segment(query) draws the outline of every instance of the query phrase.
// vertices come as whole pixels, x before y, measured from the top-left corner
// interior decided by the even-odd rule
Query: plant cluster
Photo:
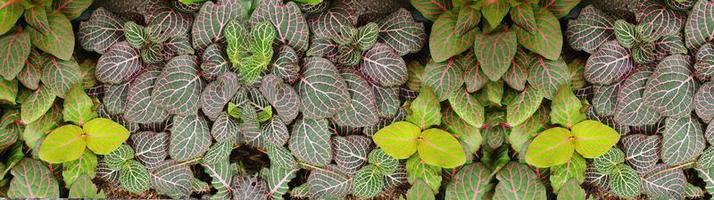
[[[75,37],[70,20],[77,19],[94,1],[58,1],[3,1],[0,11],[2,17],[0,23],[0,52],[3,56],[3,60],[0,64],[0,124],[0,149],[6,156],[0,164],[0,185],[7,188],[4,196],[12,198],[60,198],[60,184],[69,190],[69,197],[104,197],[104,192],[97,193],[97,189],[91,179],[95,176],[98,155],[106,155],[118,148],[129,136],[129,132],[123,125],[97,114],[95,104],[99,101],[85,93],[85,88],[95,87],[96,82],[94,75],[94,61],[88,59],[79,64],[73,55]],[[61,173],[62,184],[55,179],[52,168]],[[5,179],[9,171],[13,178]]]
[[[705,182],[707,193],[714,193],[711,188],[714,183],[708,178],[712,175],[710,146],[714,129],[712,124],[714,99],[711,80],[714,70],[714,46],[711,42],[714,31],[714,4],[705,0],[662,1],[633,1],[626,6],[631,17],[612,14],[592,6],[585,7],[577,18],[569,22],[566,36],[571,47],[591,54],[585,63],[584,72],[585,80],[594,84],[592,114],[618,128],[623,136],[621,144],[600,158],[595,158],[592,166],[588,168],[588,182],[619,197],[633,198],[643,194],[652,199],[679,199],[702,196],[703,191],[684,173],[688,171],[696,172]]]

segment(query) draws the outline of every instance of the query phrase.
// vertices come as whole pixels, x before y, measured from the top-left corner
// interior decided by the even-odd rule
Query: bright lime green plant
[[[267,69],[268,65],[272,60],[273,52],[272,44],[277,34],[275,29],[271,23],[267,21],[262,22],[257,24],[250,29],[237,20],[232,20],[225,29],[225,36],[228,44],[227,49],[228,56],[234,67],[238,69],[244,82],[251,84],[259,79],[263,71]]]
[[[406,121],[396,122],[379,130],[373,137],[374,142],[389,155],[398,159],[406,159],[418,152],[418,157],[426,163],[430,165],[446,168],[454,168],[463,165],[466,160],[464,150],[458,140],[447,131],[437,128],[429,128],[441,124],[441,114],[439,102],[431,88],[425,86],[421,88],[419,95],[410,105],[411,112]]]
[[[595,158],[604,154],[608,151],[619,141],[620,137],[619,133],[612,128],[600,122],[592,120],[585,120],[585,115],[581,110],[583,106],[579,99],[576,97],[568,87],[563,86],[558,91],[555,96],[551,105],[552,110],[550,114],[551,122],[563,126],[548,129],[540,133],[530,144],[526,152],[526,162],[534,166],[541,168],[551,167],[564,164],[572,159],[576,152],[584,158]]]

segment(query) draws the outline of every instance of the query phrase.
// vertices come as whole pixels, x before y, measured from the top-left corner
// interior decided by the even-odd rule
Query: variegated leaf
[[[460,87],[464,83],[463,76],[462,66],[459,66],[460,62],[457,61],[458,57],[454,57],[444,62],[440,62],[438,63],[431,60],[429,62],[426,66],[422,79],[422,83],[427,85],[431,87],[438,98],[440,102],[441,101],[448,99],[453,96],[455,91],[457,91]]]
[[[623,164],[618,164],[608,176],[609,180],[608,184],[611,192],[616,195],[620,197],[627,198],[633,198],[640,194],[641,190],[641,182],[640,178],[637,174],[632,168],[627,165]]]
[[[340,126],[357,127],[364,127],[371,126],[377,123],[379,119],[378,112],[376,105],[376,97],[368,82],[359,75],[351,72],[345,72],[340,74],[347,84],[348,88],[347,89],[351,97],[348,105],[341,110],[337,112],[333,118],[333,122]]]
[[[280,118],[283,122],[288,123],[292,122],[297,116],[300,111],[300,105],[301,107],[300,98],[294,88],[283,82],[283,80],[278,77],[274,75],[267,75],[261,80],[260,92],[270,103],[276,110]]]
[[[312,119],[300,118],[292,125],[291,137],[288,144],[289,148],[295,157],[299,160],[306,163],[318,166],[325,166],[329,164],[332,159],[333,155],[332,151],[330,137],[332,134],[328,128],[328,122],[326,119],[316,120]]]
[[[449,98],[449,103],[451,107],[458,115],[462,119],[467,123],[472,126],[476,127],[480,127],[483,125],[485,117],[484,116],[485,111],[484,106],[482,106],[476,98],[476,97],[466,92],[465,88],[461,87],[460,89],[456,90],[455,94]]]
[[[476,35],[479,31],[476,29],[470,31],[465,34],[459,34],[455,31],[458,14],[455,10],[445,11],[434,23],[428,43],[429,43],[429,48],[433,59],[437,62],[441,62],[445,61],[451,57],[459,54],[465,51],[473,45]]]
[[[137,161],[133,160],[129,160],[124,163],[119,171],[119,178],[121,185],[122,189],[134,193],[141,193],[150,189],[150,175],[147,169]]]
[[[289,138],[289,131],[285,123],[279,118],[273,118],[270,119],[267,123],[263,125],[262,129],[265,134],[265,138],[268,143],[275,145],[282,146],[286,144]]]
[[[714,192],[714,168],[710,168],[706,169],[695,168],[695,169],[697,172],[698,177],[700,178],[706,183],[705,188],[706,192],[712,194],[710,193]]]
[[[31,41],[30,36],[28,32],[23,32],[21,33],[9,34],[5,36],[0,37],[0,46],[3,46],[0,49],[0,54],[5,58],[0,63],[0,74],[3,78],[7,80],[11,80],[15,78],[22,71],[26,61],[31,52]]]
[[[362,61],[360,65],[360,71],[373,81],[384,87],[390,87],[404,84],[407,80],[407,70],[405,61],[392,48],[385,44],[381,43],[376,43],[373,47],[362,55]]]
[[[119,178],[119,170],[108,167],[104,161],[100,161],[97,166],[96,171],[96,177],[100,180],[106,181],[108,185],[113,186],[115,187],[120,185]]]
[[[15,105],[19,88],[18,85],[18,81],[14,79],[7,80],[5,79],[0,79],[0,104],[4,104]]]
[[[42,72],[42,76],[40,76],[41,81],[46,84],[46,85],[57,97],[63,98],[72,85],[81,81],[81,74],[79,66],[75,60],[61,60],[51,56],[44,65]]]
[[[20,113],[21,119],[24,124],[28,124],[33,122],[39,119],[51,108],[56,97],[52,91],[45,85],[41,84],[37,90],[31,91],[27,91],[23,94],[20,94],[19,102],[22,102],[20,109]]]
[[[668,166],[665,164],[661,164],[653,167],[652,172],[643,177],[642,182],[642,192],[648,195],[648,197],[653,198],[681,199],[684,198],[683,194],[687,181],[686,177],[682,169],[668,169]]]
[[[200,67],[202,72],[203,77],[209,80],[213,80],[224,73],[228,72],[230,66],[230,62],[226,58],[225,53],[224,53],[220,44],[210,44],[204,51],[202,57],[203,62],[202,62]]]
[[[222,41],[224,37],[223,30],[230,20],[239,18],[240,14],[240,6],[237,2],[231,1],[220,1],[218,5],[211,2],[204,3],[196,17],[191,30],[193,41],[193,47],[196,49],[204,49],[212,43]]]
[[[171,160],[169,160],[162,163],[155,169],[150,172],[150,176],[151,188],[155,189],[158,193],[168,195],[175,198],[188,197],[191,193],[191,182],[193,179],[193,175],[189,166],[181,164]]]
[[[705,43],[707,44],[702,45],[696,53],[695,58],[696,62],[694,66],[695,71],[698,78],[703,79],[711,78],[714,74],[714,44],[710,43]]]
[[[706,145],[706,141],[702,132],[703,132],[700,122],[694,116],[687,116],[680,118],[666,118],[665,125],[662,135],[663,139],[661,156],[664,163],[672,166],[688,162],[697,158],[703,151]]]
[[[10,181],[7,196],[10,198],[59,198],[59,186],[51,171],[40,161],[29,158],[24,158],[14,167],[10,171],[14,178]]]
[[[356,24],[358,15],[356,14],[356,10],[350,1],[337,1],[332,3],[332,7],[323,12],[317,12],[315,16],[313,16],[308,19],[309,27],[314,34],[318,37],[331,38],[339,36],[340,32],[343,27],[351,27]]]
[[[195,56],[177,56],[169,61],[159,77],[155,80],[155,84],[151,100],[171,114],[188,115],[196,114],[200,106],[199,103],[200,93],[206,83],[201,79]]]
[[[300,69],[299,62],[299,57],[297,53],[291,46],[284,45],[277,49],[277,52],[272,64],[272,73],[289,83],[293,83],[295,81],[299,78],[299,73]]]
[[[330,117],[349,104],[349,94],[347,90],[347,85],[340,75],[336,67],[329,61],[323,58],[315,57],[304,59],[304,68],[303,76],[299,82],[297,87],[302,105],[301,109],[306,118],[314,119],[318,119]]]
[[[173,125],[171,129],[171,135],[169,149],[169,154],[171,158],[180,161],[190,160],[201,156],[208,150],[211,144],[211,136],[207,122],[203,116],[197,115],[193,115],[183,116],[177,115],[173,117]]]
[[[353,175],[367,162],[367,158],[368,154],[371,149],[371,140],[365,136],[355,135],[352,135],[343,137],[337,136],[332,138],[334,143],[333,150],[335,154],[334,159],[337,166],[341,168],[349,175]]]
[[[453,6],[452,1],[446,0],[410,0],[411,4],[427,19],[433,21],[437,19],[441,14],[450,10]]]
[[[426,41],[426,35],[423,23],[421,23],[414,21],[411,14],[405,9],[400,9],[386,17],[381,19],[377,22],[379,25],[379,38],[378,42],[386,44],[391,47],[401,56],[411,53],[416,53],[423,47]]]
[[[617,95],[617,101],[614,116],[614,120],[620,124],[631,126],[638,126],[655,124],[660,118],[660,114],[644,102],[643,94],[645,90],[645,86],[653,72],[644,70],[636,72],[625,79],[621,86]]]
[[[62,60],[71,60],[75,43],[71,22],[61,12],[52,12],[47,14],[47,19],[50,27],[47,31],[38,30],[34,28],[28,27],[28,31],[33,45],[39,49],[52,55]]]
[[[292,155],[290,151],[289,151],[284,147],[271,144],[268,144],[266,150],[267,148],[267,154],[272,164],[281,168],[288,169],[295,169],[299,166],[295,159]]]
[[[27,3],[23,1],[3,1],[2,9],[0,9],[0,17],[4,20],[0,24],[0,34],[4,34],[11,30],[15,25],[17,21],[22,15]]]
[[[471,199],[477,199],[485,197],[487,192],[491,190],[494,186],[491,182],[491,171],[481,163],[474,163],[461,168],[446,188],[446,199],[458,199],[462,200]]]
[[[97,64],[97,68],[95,74],[98,80],[105,83],[118,84],[130,80],[134,74],[138,72],[142,67],[142,63],[138,51],[133,48],[126,42],[118,42],[108,48],[107,52],[100,57]]]
[[[659,39],[655,44],[658,57],[663,58],[666,56],[676,54],[687,54],[688,50],[685,46],[681,33],[676,34],[664,36]]]
[[[651,171],[656,164],[660,158],[660,152],[661,140],[660,136],[648,136],[641,134],[636,134],[634,135],[629,135],[623,138],[622,139],[623,149],[626,155],[625,160],[640,174],[645,174]]]
[[[697,115],[699,117],[705,121],[711,121],[714,117],[714,82],[709,81],[703,84],[699,89],[695,95],[694,100],[694,108]]]
[[[394,117],[397,113],[401,105],[401,102],[399,98],[399,88],[384,88],[377,85],[372,85],[376,101],[376,104],[379,117],[386,118],[390,118]]]
[[[152,100],[151,95],[154,88],[154,82],[159,76],[161,72],[157,70],[148,70],[139,75],[131,82],[126,99],[126,104],[123,117],[129,122],[144,123],[163,122],[168,116],[167,111],[160,107],[156,102]]]
[[[239,107],[240,109],[240,118],[242,121],[239,127],[242,138],[244,142],[251,146],[255,148],[264,148],[265,142],[265,137],[264,133],[260,128],[256,109],[252,105],[244,104]]]
[[[283,43],[289,45],[298,51],[303,52],[308,49],[309,41],[309,32],[308,25],[302,13],[296,3],[292,2],[284,3],[279,0],[265,0],[256,7],[250,19],[253,24],[262,21],[270,21],[275,26],[277,33],[277,39]]]
[[[608,85],[623,79],[634,67],[632,57],[627,49],[623,48],[616,40],[611,40],[600,46],[594,54],[588,58],[587,63],[586,61],[584,76],[589,82],[599,84]]]
[[[525,30],[529,32],[535,31],[538,27],[534,14],[533,5],[526,3],[527,4],[522,4],[511,8],[509,12],[512,20],[515,24],[519,26]]]
[[[502,21],[508,13],[511,4],[506,1],[482,1],[480,7],[481,5],[481,11],[483,16],[488,24],[495,26],[500,25]]]
[[[115,43],[123,39],[123,27],[124,21],[120,18],[104,8],[101,7],[93,12],[89,20],[81,22],[79,28],[78,37],[81,45],[85,50],[92,51],[103,54]]]
[[[510,126],[516,126],[522,123],[535,113],[540,106],[543,99],[542,95],[533,87],[526,87],[523,91],[516,96],[513,100],[508,103],[507,108],[507,121]]]
[[[554,96],[557,90],[561,85],[569,83],[569,77],[568,68],[564,60],[561,58],[557,60],[548,60],[540,56],[536,56],[531,60],[530,65],[531,66],[528,77],[528,83],[544,97],[550,99]]]
[[[183,34],[169,38],[166,42],[163,43],[163,50],[162,52],[164,60],[169,60],[174,57],[180,55],[191,55],[195,53],[194,49],[192,48],[190,39],[189,39],[188,35]]]
[[[204,170],[211,178],[211,184],[218,192],[213,196],[221,199],[225,199],[230,198],[230,192],[233,186],[233,174],[230,163],[226,161],[210,165],[206,164],[202,164]]]
[[[612,85],[595,86],[593,95],[592,104],[594,108],[598,115],[604,117],[611,116],[614,114],[617,98],[617,93],[619,90],[620,84],[617,83]]]
[[[668,116],[679,117],[688,115],[694,109],[693,98],[698,86],[690,69],[689,56],[681,55],[674,55],[666,58],[660,62],[647,83],[644,93],[644,102],[658,112],[663,116]]]
[[[105,94],[102,100],[104,107],[105,111],[112,115],[118,115],[123,114],[126,106],[127,95],[129,91],[130,86],[130,82],[125,82],[127,83],[117,84],[118,85],[108,84],[104,85]]]
[[[704,0],[698,0],[694,6],[690,14],[685,23],[685,43],[689,49],[695,49],[710,40],[714,39],[714,16],[714,5],[711,4],[711,2]]]
[[[269,189],[267,196],[274,200],[278,200],[283,199],[282,195],[286,194],[289,188],[288,183],[292,181],[296,176],[298,169],[285,169],[280,167],[272,166],[269,168],[263,168],[260,173],[261,178],[266,181],[266,183]]]
[[[267,198],[266,194],[268,194],[268,187],[263,180],[258,179],[258,177],[253,175],[248,176],[235,176],[233,179],[233,186],[232,184],[233,192],[233,199],[258,200],[264,200]]]
[[[25,87],[29,89],[34,90],[38,88],[43,69],[47,59],[49,59],[49,55],[45,53],[36,49],[32,49],[28,58],[25,63],[25,67],[20,72],[17,76],[17,78]],[[91,76],[94,77],[94,75],[92,72]],[[91,67],[94,68],[94,66]]]
[[[334,165],[328,165],[325,170],[316,170],[312,171],[308,177],[307,183],[308,185],[311,199],[331,198],[342,198],[350,193],[352,188],[352,179],[337,170],[338,167]]]
[[[210,120],[215,121],[218,117],[223,111],[224,106],[230,101],[237,92],[238,89],[240,88],[238,76],[232,72],[227,72],[217,78],[217,80],[212,82],[208,84],[201,94],[200,102],[200,106],[203,112]]]
[[[663,5],[658,4],[653,1],[641,1],[639,5],[634,9],[637,9],[636,14],[639,23],[643,25],[647,30],[653,30],[652,34],[660,36],[670,35],[678,33],[684,25],[684,21],[686,17],[682,14],[668,8]]]
[[[480,61],[482,69],[488,78],[492,81],[497,81],[507,72],[517,52],[518,42],[516,38],[516,32],[512,31],[505,31],[505,32],[486,34],[476,34],[476,38],[474,44],[474,51],[476,58]]]
[[[239,125],[237,121],[232,118],[225,112],[220,114],[214,122],[211,128],[211,134],[213,138],[217,141],[228,141],[234,144],[240,141]]]
[[[566,34],[567,39],[571,47],[576,50],[581,50],[589,53],[593,53],[599,47],[606,42],[615,39],[613,30],[613,26],[616,19],[608,14],[605,13],[590,5],[581,10],[581,13],[577,19],[569,21]]]
[[[528,78],[529,68],[530,68],[529,64],[532,58],[533,60],[533,55],[519,48],[516,52],[515,55],[510,64],[510,66],[501,77],[505,82],[509,86],[514,89],[521,91],[524,89]]]
[[[560,28],[560,24],[556,17],[550,12],[544,9],[539,9],[534,11],[535,21],[536,19],[537,28],[533,31],[528,31],[518,26],[515,26],[515,31],[518,38],[518,43],[527,49],[540,55],[550,60],[557,60],[560,56],[563,43],[562,33]]]
[[[135,157],[144,164],[147,168],[152,169],[156,168],[168,156],[169,135],[164,132],[158,132],[145,131],[136,133],[131,136],[132,145],[135,150]]]
[[[461,60],[462,70],[464,70],[464,80],[467,91],[471,93],[479,90],[484,87],[488,83],[488,79],[485,74],[481,68],[480,63],[477,62],[474,53],[468,53],[463,56]]]
[[[514,162],[509,162],[495,177],[501,182],[496,186],[493,200],[520,199],[531,199],[546,200],[546,192],[545,188],[536,175],[528,166]]]
[[[133,159],[134,157],[134,153],[135,153],[131,146],[130,146],[126,144],[123,144],[116,149],[103,157],[103,163],[109,168],[116,170],[120,170],[123,166],[124,163]]]
[[[310,42],[310,46],[306,53],[306,56],[311,56],[322,57],[331,59],[338,55],[337,54],[337,53],[339,45],[328,38],[317,37],[313,37]]]
[[[359,198],[370,198],[374,197],[382,191],[384,185],[383,172],[378,168],[374,165],[370,164],[361,168],[355,175],[353,179],[353,183],[352,194]]]

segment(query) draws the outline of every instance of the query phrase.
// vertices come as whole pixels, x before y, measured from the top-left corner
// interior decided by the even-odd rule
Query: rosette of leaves
[[[139,25],[132,21],[124,22],[123,28],[124,30],[124,37],[129,45],[138,51],[138,53],[144,63],[150,64],[154,64],[162,62],[167,58],[171,58],[177,55],[193,54],[194,52],[193,48],[191,48],[189,38],[184,35],[167,35],[167,33],[163,32],[159,26],[166,26],[164,25],[156,24],[146,27]]]
[[[237,69],[241,75],[241,79],[248,85],[252,84],[260,78],[262,72],[266,70],[272,59],[273,53],[273,41],[276,37],[276,33],[275,29],[270,22],[264,21],[256,24],[250,29],[236,20],[232,20],[225,29],[225,35],[227,42],[227,51],[228,57],[233,64],[233,67]]]
[[[337,50],[335,55],[337,63],[346,66],[355,66],[361,62],[363,51],[369,50],[377,41],[379,32],[379,28],[377,24],[373,22],[371,22],[363,26],[356,28],[349,25],[342,26],[340,29],[338,34],[333,38],[329,38],[330,41],[336,45]]]

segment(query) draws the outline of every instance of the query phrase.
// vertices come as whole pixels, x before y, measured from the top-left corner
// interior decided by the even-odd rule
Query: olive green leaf
[[[465,162],[465,156],[463,148],[456,139],[449,133],[440,129],[433,129],[435,128],[426,130],[420,134],[420,139],[417,147],[419,155],[424,162],[431,165],[439,166],[445,168],[452,168],[463,165]]]
[[[702,125],[696,117],[690,115],[685,117],[677,118],[670,117],[665,119],[664,130],[662,133],[662,145],[661,154],[663,162],[669,165],[679,165],[696,159],[704,150],[706,146],[706,141],[703,134]]]
[[[418,179],[413,183],[412,182],[412,187],[407,191],[406,196],[407,200],[435,200],[435,195],[431,188],[430,190],[430,185],[425,182],[424,180]]]
[[[86,136],[83,138],[86,140],[87,148],[91,149],[95,153],[101,155],[105,155],[113,151],[119,147],[122,143],[128,139],[129,135],[129,131],[122,125],[111,120],[104,118],[96,118],[84,124],[83,129]]]
[[[689,49],[695,49],[706,42],[711,39],[714,34],[714,18],[710,17],[714,14],[714,6],[709,2],[705,0],[698,0],[692,9],[690,14],[685,23],[684,34],[685,32],[685,40],[686,44]]]
[[[79,159],[67,162],[62,163],[63,168],[62,175],[64,181],[66,185],[74,185],[72,184],[83,176],[86,176],[90,178],[94,178],[96,174],[97,163],[98,164],[96,155],[90,151],[85,149],[84,153],[82,155]]]
[[[476,163],[463,166],[447,186],[445,199],[457,199],[461,200],[472,199],[483,199],[494,186],[491,182],[492,177],[491,176],[492,172],[481,163]]]
[[[432,21],[436,20],[441,14],[448,11],[453,7],[451,0],[410,0],[411,4],[427,19]]]
[[[468,93],[464,87],[459,88],[452,97],[449,98],[449,102],[451,107],[458,116],[470,125],[476,127],[481,127],[484,122],[484,116],[485,110],[483,105],[481,105],[474,95]]]
[[[481,68],[488,78],[492,81],[498,81],[508,70],[514,57],[516,54],[518,45],[516,37],[516,32],[512,31],[502,31],[504,32],[485,34],[476,34],[476,38],[474,44],[474,52],[481,65]]]
[[[526,87],[523,91],[519,93],[516,97],[507,104],[507,121],[510,126],[516,126],[522,123],[532,116],[536,112],[540,106],[543,98],[535,88],[531,87]]]
[[[459,62],[456,62],[457,57],[455,57],[443,62],[439,62],[429,61],[426,66],[422,79],[422,83],[432,88],[434,92],[440,101],[445,100],[453,96],[455,91],[464,83],[462,67]]]
[[[582,111],[582,106],[581,102],[570,89],[567,85],[562,85],[558,90],[551,104],[551,110],[550,114],[551,122],[555,124],[559,124],[565,127],[571,127],[577,123],[581,121],[585,120],[586,116]]]
[[[571,179],[566,182],[565,182],[563,186],[557,194],[557,200],[585,200],[586,194],[584,190],[580,187],[580,183],[576,180],[575,179]]]
[[[442,14],[434,23],[428,43],[431,54],[435,62],[442,62],[455,55],[457,55],[467,50],[473,43],[478,30],[476,29],[469,31],[464,34],[460,34],[456,31],[458,16],[458,12],[451,10]]]
[[[86,147],[86,142],[84,138],[83,131],[79,126],[71,125],[66,125],[56,129],[49,133],[49,134],[42,144],[39,150],[39,158],[50,163],[61,163],[78,159],[82,156]]]
[[[95,1],[93,0],[57,0],[56,2],[55,0],[53,5],[54,9],[59,11],[65,15],[68,19],[72,20],[77,18]],[[92,198],[94,197],[90,197],[88,198]]]
[[[541,200],[546,200],[546,190],[543,184],[538,177],[527,165],[514,162],[509,162],[496,176],[499,182],[495,189],[494,200],[526,199]]]
[[[527,49],[532,51],[550,60],[554,60],[559,59],[562,48],[563,40],[559,22],[553,14],[547,10],[544,9],[534,10],[535,19],[538,27],[533,31],[530,32],[518,26],[515,26],[515,31],[518,38],[518,43],[522,45]]]
[[[441,124],[441,111],[440,107],[439,102],[435,94],[430,87],[426,86],[422,86],[420,90],[419,95],[413,102],[412,101],[410,107],[411,113],[407,117],[407,121],[411,122],[416,125],[421,129],[425,129],[435,125]]]
[[[418,155],[414,155],[408,159],[406,163],[407,179],[409,183],[414,184],[419,180],[423,181],[428,184],[429,188],[434,192],[439,191],[440,185],[441,187],[442,178],[441,174],[442,168],[440,167],[427,164],[420,159]]]
[[[72,30],[72,26],[68,18],[59,12],[52,12],[47,14],[50,30],[45,32],[32,28],[28,28],[33,45],[42,50],[62,60],[70,60],[73,52],[75,43],[74,34]]]
[[[554,166],[550,168],[552,173],[549,179],[554,191],[558,191],[567,188],[570,181],[574,181],[577,186],[585,180],[586,161],[583,157],[578,154],[574,154],[571,159],[567,163],[560,165]]]
[[[72,87],[71,87],[65,97],[64,103],[63,112],[64,121],[68,121],[81,126],[86,122],[93,119],[97,117],[92,99],[85,93],[83,88],[81,84],[76,84]]]
[[[552,12],[556,17],[561,18],[567,16],[574,7],[578,5],[581,1],[582,0],[554,0],[552,1],[541,1],[540,4],[542,8],[546,8]]]
[[[569,130],[558,127],[548,129],[542,132],[531,142],[526,151],[526,162],[536,167],[543,168],[564,164],[571,158],[575,149],[572,141],[573,137]]]
[[[18,81],[14,79],[8,80],[4,79],[0,79],[0,104],[6,104],[13,105],[17,102],[16,101],[18,90]]]
[[[408,158],[417,151],[417,139],[422,130],[417,126],[408,122],[400,121],[402,122],[396,122],[379,130],[373,137],[374,142],[389,155],[398,159],[404,159]]]
[[[572,133],[575,138],[574,139],[575,150],[586,158],[595,158],[605,153],[619,141],[620,137],[619,133],[610,127],[600,122],[592,120],[586,120],[574,125],[572,128]]]
[[[578,18],[574,20],[569,21],[566,36],[570,45],[574,49],[584,51],[588,53],[592,53],[605,42],[615,39],[614,36],[613,25],[616,18],[596,8],[592,5],[589,5],[582,9]]]
[[[637,35],[638,34],[636,30],[635,29],[635,25],[633,25],[624,20],[617,20],[614,24],[614,32],[617,40],[620,44],[622,46],[626,48],[632,48],[639,39]]]
[[[618,165],[625,162],[625,155],[623,151],[618,148],[612,148],[604,154],[600,156],[593,159],[592,166],[594,169],[601,173],[608,174],[612,173],[613,169]]]
[[[92,181],[91,177],[86,175],[82,175],[70,186],[69,191],[69,198],[106,198],[104,191],[97,193],[98,190],[96,186]]]
[[[357,197],[365,199],[374,197],[381,192],[384,186],[383,172],[379,168],[374,165],[370,164],[361,168],[355,175],[353,179],[353,183],[352,194]]]
[[[535,20],[533,5],[529,3],[523,3],[510,9],[510,13],[511,19],[514,23],[529,32],[537,30],[536,18]]]
[[[11,173],[14,177],[10,182],[7,192],[7,197],[12,198],[59,198],[60,195],[58,182],[54,178],[51,171],[47,168],[45,164],[40,161],[29,158],[23,158],[16,166],[12,168]]]
[[[481,11],[483,16],[487,21],[491,25],[495,27],[496,26],[500,25],[502,20],[507,15],[509,11],[510,5],[509,1],[499,0],[487,0],[485,1],[481,1]]]
[[[0,46],[4,48],[0,48],[0,55],[5,58],[0,62],[0,75],[5,78],[3,79],[10,80],[14,79],[23,69],[23,66],[25,66],[25,62],[30,54],[31,50],[31,45],[30,36],[27,31],[20,33],[10,34],[0,37]],[[0,15],[2,15],[4,9],[11,9],[11,7],[15,5],[9,5],[9,7],[4,8],[0,8]],[[0,25],[0,30],[2,28],[4,21]]]
[[[138,161],[132,160],[127,160],[121,167],[119,171],[119,178],[122,188],[127,191],[134,193],[141,193],[149,189],[150,189],[150,175],[148,171],[145,166],[141,165]]]
[[[554,96],[561,85],[570,83],[567,64],[565,62],[562,58],[555,60],[548,60],[536,55],[531,61],[529,65],[531,68],[528,77],[528,81],[544,98],[550,99]]]

